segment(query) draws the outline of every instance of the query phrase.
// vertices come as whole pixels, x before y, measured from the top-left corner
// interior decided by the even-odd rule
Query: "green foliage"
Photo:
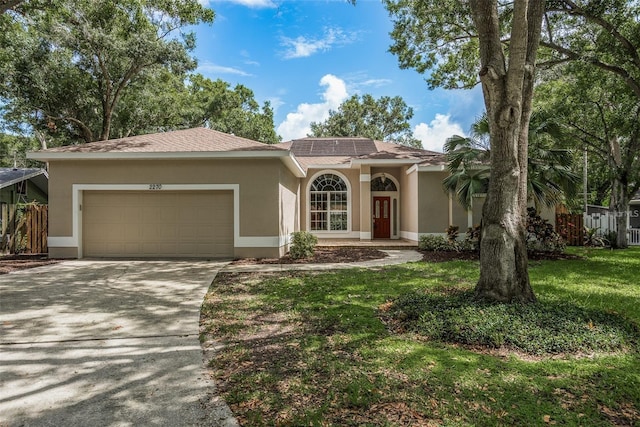
[[[14,157],[18,167],[42,167],[41,163],[29,160],[26,159],[26,152],[38,149],[40,147],[36,139],[23,136],[0,133],[0,167],[14,167]]]
[[[420,250],[431,251],[456,251],[457,249],[456,245],[447,238],[443,236],[439,235],[434,235],[426,234],[419,237],[418,247]]]
[[[56,6],[30,10],[27,18],[16,14],[3,15],[0,43],[2,45],[0,95],[6,102],[3,120],[20,126],[28,123],[36,130],[63,141],[84,142],[107,139],[113,135],[130,135],[130,123],[117,122],[122,101],[137,99],[126,96],[135,92],[139,96],[154,87],[163,70],[181,78],[196,65],[188,53],[194,48],[195,39],[192,33],[182,31],[188,26],[213,21],[213,11],[203,8],[196,0],[151,2],[139,0],[116,1],[61,0]],[[128,115],[136,112],[136,108],[129,108]],[[117,124],[121,129],[112,129]],[[145,105],[153,101],[152,97]]]
[[[376,100],[369,93],[362,96],[354,95],[339,106],[338,111],[330,111],[328,119],[321,123],[315,122],[311,123],[311,136],[320,137],[364,137],[421,148],[421,142],[414,138],[409,121],[413,116],[413,109],[407,106],[403,99],[398,96],[393,97],[384,96]]]
[[[610,241],[605,237],[602,234],[599,227],[584,227],[584,247],[605,247],[609,245]]]
[[[294,259],[298,259],[307,258],[313,255],[317,244],[318,240],[316,236],[309,232],[303,231],[299,231],[291,233],[291,241],[289,251],[290,256]]]
[[[566,244],[560,235],[556,233],[552,224],[538,215],[535,209],[530,207],[527,211],[527,248],[528,252],[543,252],[560,253],[564,252],[566,248]]]
[[[560,137],[556,124],[540,111],[532,114],[529,131],[528,180],[528,195],[537,207],[546,206],[550,207],[574,196],[580,184],[580,176],[572,171],[574,158],[570,150],[554,147],[553,142]],[[471,208],[474,195],[487,194],[490,175],[490,151],[488,147],[489,129],[486,113],[472,124],[472,135],[467,138],[455,135],[447,139],[444,148],[446,154],[450,175],[443,180],[443,188],[449,192],[453,192],[461,205],[467,209]]]
[[[270,144],[280,142],[280,137],[276,134],[273,119],[273,111],[269,102],[265,102],[261,109],[254,97],[253,91],[240,84],[231,89],[229,83],[219,80],[213,81],[198,74],[190,76],[188,85],[189,97],[191,101],[191,111],[186,112],[189,127],[202,126],[243,137]]]
[[[220,393],[242,425],[267,426],[277,422],[284,425],[384,426],[433,424],[446,426],[545,425],[590,426],[635,425],[640,400],[639,351],[600,354],[596,352],[548,356],[524,357],[516,352],[448,344],[423,338],[411,331],[391,333],[392,324],[386,316],[392,301],[406,294],[444,294],[444,287],[461,289],[445,293],[462,297],[478,279],[477,263],[465,261],[438,263],[412,263],[399,266],[331,272],[292,272],[257,274],[220,273],[216,276],[203,303],[201,324],[209,339],[224,342],[209,364],[222,385]],[[640,325],[640,289],[637,285],[637,273],[640,269],[640,247],[622,251],[570,249],[580,259],[530,262],[530,274],[541,308],[547,322],[523,329],[526,335],[539,328],[559,329],[558,320],[575,319],[574,312],[586,317],[573,323],[581,334],[585,329],[599,335],[605,326],[624,334],[630,324]],[[545,346],[553,349],[568,345],[579,348],[594,340],[581,341],[565,334],[555,346],[551,332],[547,333]],[[496,324],[484,323],[489,342],[500,342],[500,336],[488,333],[510,323],[497,318],[502,306],[487,314]],[[480,321],[483,313],[459,310],[458,315]],[[420,298],[415,298],[416,319],[420,319]],[[609,348],[617,347],[611,338]],[[566,306],[569,314],[562,318]]]
[[[443,290],[421,290],[405,294],[394,300],[389,313],[390,318],[405,330],[413,331],[431,340],[474,346],[497,348],[503,347],[533,355],[546,355],[564,353],[582,353],[624,351],[637,348],[640,332],[638,327],[613,314],[582,308],[568,302],[546,301],[526,305],[489,303],[475,301],[473,291],[447,288]]]
[[[447,239],[448,241],[455,244],[457,242],[459,234],[459,226],[455,225],[451,225],[446,229]]]

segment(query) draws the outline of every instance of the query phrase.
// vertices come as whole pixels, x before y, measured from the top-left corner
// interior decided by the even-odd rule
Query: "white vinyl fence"
[[[616,219],[615,216],[608,213],[596,213],[588,214],[584,213],[584,226],[587,228],[598,228],[598,232],[601,234],[605,234],[611,231],[617,231]],[[640,229],[636,228],[628,228],[628,241],[629,245],[640,245]]]

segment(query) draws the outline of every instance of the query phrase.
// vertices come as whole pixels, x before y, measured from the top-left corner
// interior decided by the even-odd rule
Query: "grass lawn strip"
[[[202,319],[203,340],[223,342],[225,346],[212,357],[210,366],[220,391],[242,425],[554,425],[634,425],[640,418],[640,361],[636,350],[584,357],[561,356],[524,359],[511,352],[494,353],[473,351],[464,347],[428,341],[411,331],[399,335],[390,333],[378,316],[378,308],[398,296],[427,288],[472,288],[478,276],[478,264],[466,260],[441,263],[417,263],[372,270],[351,270],[334,273],[218,274],[203,304]],[[612,312],[637,325],[640,321],[640,288],[635,284],[640,265],[640,250],[578,252],[586,259],[532,262],[530,272],[533,286],[540,300],[560,301],[590,310]]]

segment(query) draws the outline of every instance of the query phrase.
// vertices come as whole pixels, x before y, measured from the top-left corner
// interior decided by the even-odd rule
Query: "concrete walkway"
[[[267,272],[290,271],[324,271],[355,268],[369,268],[400,264],[419,261],[423,258],[422,254],[414,250],[381,250],[381,251],[387,254],[387,257],[378,259],[360,262],[335,264],[336,263],[314,264],[262,264],[240,265],[228,265],[221,270],[225,272]]]
[[[216,398],[214,388],[205,371],[199,337],[199,311],[204,296],[215,275],[226,263],[190,261],[73,261],[0,276],[0,426],[233,426],[237,424],[227,406]]]

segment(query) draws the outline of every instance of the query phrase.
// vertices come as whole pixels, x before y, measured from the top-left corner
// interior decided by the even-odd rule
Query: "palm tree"
[[[573,158],[570,151],[562,148],[553,148],[552,144],[560,136],[559,129],[551,119],[539,113],[534,113],[531,118],[528,164],[528,194],[537,210],[544,205],[550,207],[562,201],[564,197],[571,197],[575,195],[580,184],[580,176],[571,170]],[[447,140],[444,147],[450,174],[442,183],[445,191],[454,193],[462,206],[467,210],[471,208],[473,197],[486,192],[489,184],[490,168],[490,153],[488,141],[489,130],[486,113],[472,125],[471,136],[467,138],[455,135]]]

